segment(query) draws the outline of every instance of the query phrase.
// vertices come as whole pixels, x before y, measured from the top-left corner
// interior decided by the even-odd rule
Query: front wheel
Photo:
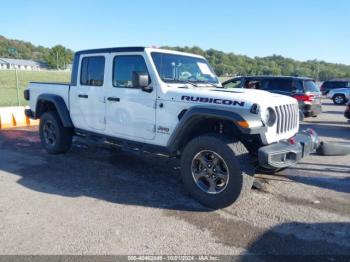
[[[255,169],[250,157],[249,153],[243,144],[239,141],[231,141],[226,138],[219,135],[204,135],[193,139],[187,144],[181,156],[181,163],[182,179],[185,187],[194,198],[204,205],[214,209],[226,207],[240,199],[245,193],[251,189],[253,182],[253,177]]]
[[[64,153],[71,148],[72,140],[72,129],[64,127],[59,116],[57,112],[53,111],[49,111],[51,112],[46,112],[41,116],[40,121],[39,131],[42,145],[46,150],[50,154],[57,154]]]

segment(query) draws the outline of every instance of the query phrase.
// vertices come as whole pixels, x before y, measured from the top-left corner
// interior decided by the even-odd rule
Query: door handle
[[[110,101],[115,102],[119,102],[120,100],[120,98],[116,97],[108,97],[107,100]]]
[[[78,97],[81,98],[88,98],[88,95],[84,94],[79,94]]]

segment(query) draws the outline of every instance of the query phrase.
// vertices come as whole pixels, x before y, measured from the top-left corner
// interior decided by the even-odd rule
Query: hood
[[[250,108],[252,104],[256,103],[263,107],[272,106],[286,104],[292,104],[298,102],[293,98],[288,96],[272,93],[265,91],[261,90],[237,88],[238,89],[211,88],[193,88],[189,89],[179,88],[170,88],[165,97],[166,100],[185,101],[194,102],[202,100],[203,101],[207,101],[208,99],[211,101],[219,101],[221,104],[228,105],[231,103],[227,100],[233,101],[231,105],[237,105],[241,107],[245,107]]]

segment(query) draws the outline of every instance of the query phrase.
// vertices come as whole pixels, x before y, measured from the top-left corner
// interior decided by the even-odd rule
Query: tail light
[[[300,94],[302,95],[297,94],[299,95],[294,95],[293,97],[298,100],[302,101],[306,103],[310,103],[313,102],[315,95],[311,94]]]

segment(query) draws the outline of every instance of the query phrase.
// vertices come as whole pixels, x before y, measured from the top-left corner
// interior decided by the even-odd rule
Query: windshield
[[[167,83],[184,83],[188,82],[196,84],[206,83],[213,84],[218,84],[219,82],[214,72],[205,59],[195,57],[173,54],[160,53],[156,52],[152,52],[151,55],[159,75],[162,80]]]

